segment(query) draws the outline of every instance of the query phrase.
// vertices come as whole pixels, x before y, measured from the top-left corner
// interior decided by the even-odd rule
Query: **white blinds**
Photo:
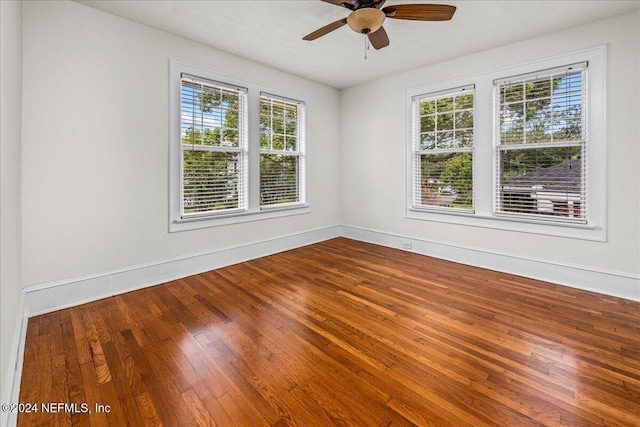
[[[587,63],[581,63],[532,74],[494,81],[496,105],[496,179],[495,212],[502,215],[535,218],[539,220],[570,223],[586,223],[587,202],[587,170],[586,147],[588,139],[586,119]]]
[[[265,207],[304,202],[305,198],[303,186],[305,161],[304,157],[305,141],[305,103],[263,93],[260,98],[260,207]]]
[[[181,79],[181,146],[182,160],[181,217],[187,217],[246,209],[247,189],[247,153],[247,93],[246,89],[200,79],[184,74]]]
[[[413,160],[413,208],[421,208],[451,209],[473,211],[473,152],[474,130],[474,85],[450,90],[413,97],[413,131],[414,135]]]

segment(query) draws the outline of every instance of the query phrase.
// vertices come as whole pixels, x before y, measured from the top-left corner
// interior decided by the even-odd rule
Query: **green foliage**
[[[454,155],[445,163],[441,177],[444,182],[455,190],[458,196],[455,201],[455,204],[463,206],[470,206],[472,202],[472,191],[473,187],[472,172],[472,158],[470,153],[459,153]]]
[[[294,155],[261,154],[260,159],[260,191],[261,205],[271,205],[276,204],[291,203],[299,201],[298,186],[298,172],[299,157]]]
[[[471,153],[441,153],[439,154],[423,154],[421,158],[422,204],[467,209],[472,208],[473,184],[473,165]]]
[[[185,214],[234,208],[238,207],[238,153],[206,151],[183,149],[183,201]]]

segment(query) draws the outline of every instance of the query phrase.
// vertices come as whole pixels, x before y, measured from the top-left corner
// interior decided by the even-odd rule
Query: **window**
[[[407,90],[405,99],[407,115],[406,142],[406,218],[600,241],[606,240],[606,208],[604,105],[606,47],[602,46],[508,68],[431,84]]]
[[[473,211],[473,145],[474,95],[472,86],[435,94],[431,94],[414,97],[413,102],[414,127],[413,132],[413,166],[414,170],[413,187],[413,207],[418,208],[453,209]]]
[[[496,214],[530,217],[545,221],[586,223],[587,201],[586,180],[588,164],[587,159],[587,128],[585,107],[587,63],[582,63],[542,72],[495,81],[496,115],[499,119],[496,136],[496,203],[495,210]]]
[[[263,208],[301,202],[305,199],[303,191],[304,163],[304,103],[288,100],[271,95],[263,94],[260,99],[260,203]]]
[[[269,89],[262,85],[221,75],[177,62],[170,61],[170,99],[169,228],[171,232],[305,213],[309,212],[306,190],[306,101],[296,95]]]
[[[182,179],[180,203],[180,213],[182,218],[223,212],[242,211],[246,209],[247,166],[247,132],[246,128],[247,116],[246,102],[247,90],[243,88],[236,88],[202,80],[192,76],[184,74],[181,79],[181,137]]]

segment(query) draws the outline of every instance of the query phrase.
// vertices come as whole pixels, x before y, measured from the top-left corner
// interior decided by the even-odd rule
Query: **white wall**
[[[16,360],[17,343],[14,339],[19,322],[18,310],[22,288],[21,279],[20,235],[21,231],[20,207],[21,193],[20,179],[21,169],[21,100],[22,78],[22,2],[0,1],[0,10],[0,78],[0,199],[0,298],[2,305],[0,312],[0,384],[1,394],[0,401],[10,402],[11,384],[13,368],[12,362]],[[4,425],[6,414],[0,415],[0,425]]]
[[[338,224],[339,165],[339,94],[337,90],[159,31],[71,2],[29,2],[24,4],[23,180],[22,184],[23,222],[24,284],[28,286],[110,271],[322,227]],[[308,152],[312,214],[168,234],[168,75],[170,58],[223,74],[300,94],[309,100]]]
[[[343,190],[341,201],[343,224],[436,242],[539,260],[637,276],[640,272],[640,216],[638,212],[640,172],[638,119],[640,115],[639,102],[639,16],[637,12],[600,21],[382,79],[347,89],[341,93],[343,119],[341,151],[344,165],[342,182]],[[607,170],[607,242],[596,242],[442,223],[405,219],[405,91],[411,88],[490,71],[597,46],[607,44],[606,116]],[[461,259],[463,263],[474,259]],[[639,288],[635,296],[640,298]],[[429,55],[426,45],[424,54]]]

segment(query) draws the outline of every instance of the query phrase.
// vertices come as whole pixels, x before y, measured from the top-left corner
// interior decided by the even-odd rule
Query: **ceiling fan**
[[[386,18],[423,21],[443,21],[450,20],[456,10],[455,6],[439,4],[402,4],[382,7],[386,0],[322,0],[322,1],[343,7],[352,11],[347,17],[329,24],[305,36],[303,40],[311,41],[327,34],[347,24],[353,30],[358,33],[365,34],[375,49],[380,49],[389,45],[389,39],[386,32],[382,26]]]

